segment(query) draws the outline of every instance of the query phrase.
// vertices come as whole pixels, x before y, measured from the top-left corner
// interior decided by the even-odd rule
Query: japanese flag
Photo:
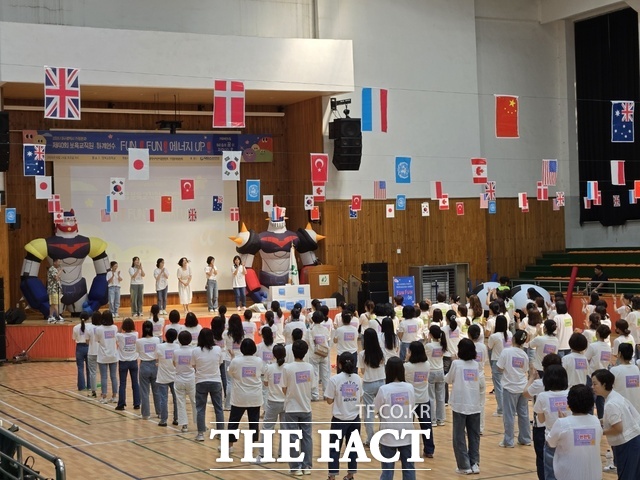
[[[263,212],[267,212],[269,213],[272,211],[274,203],[273,202],[273,195],[263,195]]]
[[[394,218],[395,216],[395,205],[393,204],[386,204],[386,218]]]
[[[129,165],[128,180],[149,180],[149,150],[145,149],[129,148]]]
[[[51,196],[52,187],[51,189],[51,176],[35,176],[36,199],[49,199]]]

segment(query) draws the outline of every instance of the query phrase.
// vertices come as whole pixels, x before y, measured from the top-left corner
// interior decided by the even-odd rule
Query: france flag
[[[596,181],[587,181],[587,187],[586,198],[589,200],[595,200],[597,199],[598,189],[598,182]]]
[[[384,89],[366,87],[362,89],[362,131],[377,132],[387,132],[387,112],[388,90]]]

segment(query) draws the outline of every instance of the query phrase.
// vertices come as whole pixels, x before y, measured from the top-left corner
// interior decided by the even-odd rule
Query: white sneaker
[[[58,318],[55,322],[55,323],[60,324],[66,323],[65,322],[64,318],[60,317],[58,317]]]
[[[290,474],[294,476],[302,476],[303,474],[301,470],[290,470]]]
[[[254,462],[256,464],[260,464],[262,462],[262,458],[264,458],[260,455],[257,455]]]
[[[480,470],[478,464],[473,464],[471,468],[473,474],[479,474],[480,472]]]
[[[302,473],[304,474],[302,475],[311,475],[311,469],[304,469]]]
[[[469,475],[473,474],[473,473],[472,469],[468,469],[460,470],[462,469],[457,469],[455,470],[457,474],[465,475]]]
[[[232,446],[230,447],[229,447],[227,451],[230,453],[233,453],[234,451],[234,447]],[[217,450],[221,452],[222,452],[222,447],[217,447]]]
[[[499,447],[506,448],[514,448],[514,445],[508,445],[503,442],[505,441],[500,441],[498,445]]]
[[[183,425],[181,428],[181,432],[183,433],[188,432],[188,427],[187,425]]]
[[[617,471],[617,467],[615,465],[611,464],[609,465],[604,467],[603,470],[605,472],[615,472]]]
[[[52,316],[48,318],[47,323],[51,324],[56,323],[57,319]]]
[[[195,436],[195,441],[203,442],[205,440],[204,435],[203,433],[198,433],[196,437]]]

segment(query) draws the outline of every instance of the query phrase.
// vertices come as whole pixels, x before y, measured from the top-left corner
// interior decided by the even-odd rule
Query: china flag
[[[495,97],[496,123],[496,138],[518,138],[519,136],[518,122],[519,110],[519,102],[517,96],[497,95]]]
[[[172,197],[170,196],[161,196],[161,212],[168,213],[172,212]]]

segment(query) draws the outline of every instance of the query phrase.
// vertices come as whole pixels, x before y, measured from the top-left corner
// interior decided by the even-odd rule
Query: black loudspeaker
[[[388,280],[388,276],[387,272],[368,272],[366,271],[362,273],[362,278],[363,282],[371,283],[376,282],[382,282],[386,283]]]
[[[389,292],[387,291],[370,291],[372,292],[368,292],[368,299],[373,301],[375,305],[379,303],[384,304],[389,302]]]
[[[361,161],[362,143],[361,120],[354,118],[335,119],[329,126],[329,138],[334,140],[333,164],[339,170],[359,170]]]
[[[10,150],[9,127],[9,117],[8,112],[2,111],[0,114],[0,172],[4,172],[8,171],[9,167]]]
[[[0,310],[0,362],[7,360],[6,355],[6,327],[4,311]]]
[[[384,262],[378,263],[365,263],[361,264],[361,271],[364,273],[383,273],[386,275],[388,272],[388,264]]]

